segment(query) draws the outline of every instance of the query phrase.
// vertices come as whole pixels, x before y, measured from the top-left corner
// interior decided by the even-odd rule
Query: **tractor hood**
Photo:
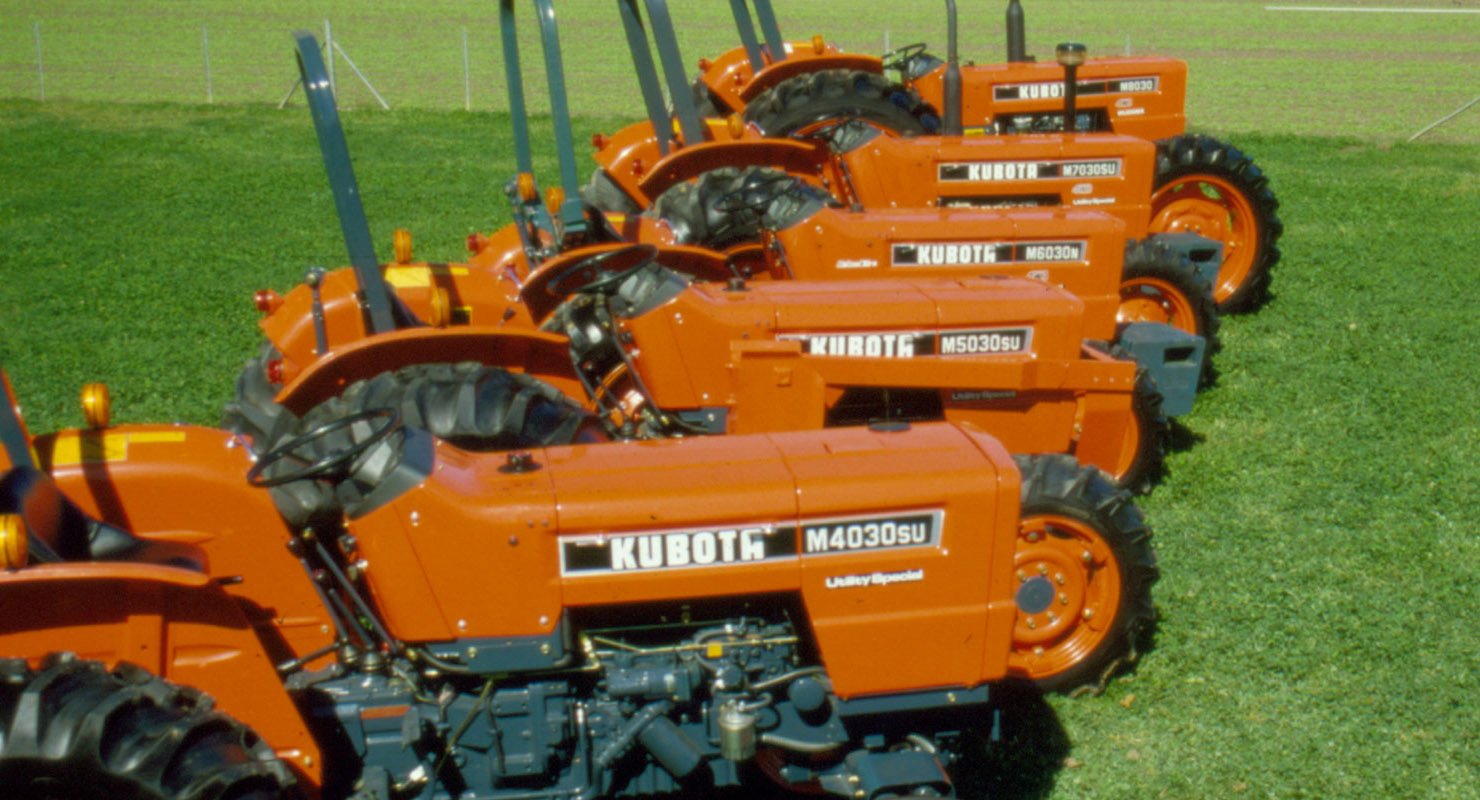
[[[477,650],[555,634],[564,610],[584,607],[788,593],[802,597],[839,691],[886,691],[918,669],[968,685],[982,680],[987,636],[1006,635],[1012,609],[1012,555],[1017,528],[1017,470],[995,439],[944,422],[879,430],[865,428],[550,448],[525,454],[470,453],[442,443],[429,479],[388,505],[351,523],[362,571],[392,633],[405,642],[455,642]],[[918,656],[907,664],[881,673],[874,667],[904,648]],[[873,574],[899,577],[871,584]]]

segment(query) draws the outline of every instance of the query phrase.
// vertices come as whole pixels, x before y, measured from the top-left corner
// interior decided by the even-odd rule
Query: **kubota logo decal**
[[[829,333],[784,333],[777,336],[778,341],[803,341],[807,355],[839,357],[906,358],[933,354],[934,334],[925,332],[861,332]]]
[[[1045,180],[1065,178],[1098,178],[1119,176],[1121,169],[1121,159],[1095,159],[1091,160],[1011,162],[1002,161],[986,162],[951,162],[938,164],[938,180],[942,182],[1003,182]]]
[[[573,537],[563,540],[561,554],[563,576],[574,576],[693,567],[710,567],[759,562],[796,557],[796,527],[779,527],[771,523],[727,528],[630,533]]]
[[[1111,94],[1143,93],[1157,91],[1160,79],[1156,76],[1141,76],[1128,78],[1107,80],[1089,80],[1076,82],[1077,94],[1084,96]],[[1064,86],[1063,81],[996,85],[993,91],[995,100],[1002,102],[1051,99],[1063,98]]]
[[[686,568],[721,567],[792,559],[805,556],[865,551],[939,546],[944,512],[937,510],[814,520],[798,524],[764,523],[697,529],[585,535],[565,538],[561,543],[561,574],[566,577],[575,577]]]
[[[899,243],[892,246],[892,264],[898,267],[933,266],[981,266],[997,264],[1077,261],[1084,260],[1088,244],[1084,241],[1054,241],[1050,242],[1006,243],[1002,242],[959,242]]]

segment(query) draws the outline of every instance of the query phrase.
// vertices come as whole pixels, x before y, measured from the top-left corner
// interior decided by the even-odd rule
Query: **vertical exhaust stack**
[[[1058,45],[1056,49],[1057,62],[1065,69],[1065,82],[1064,93],[1065,101],[1064,124],[1066,132],[1073,133],[1077,132],[1077,112],[1076,108],[1077,92],[1077,68],[1085,62],[1087,47],[1080,43],[1066,42]]]
[[[948,38],[947,63],[943,79],[943,87],[945,103],[942,131],[943,135],[961,135],[963,131],[962,124],[962,83],[957,42],[958,20],[955,0],[946,0],[947,12]]]
[[[1026,54],[1025,37],[1025,21],[1024,12],[1018,0],[1010,0],[1006,14],[1007,58],[1008,63],[1023,63],[1031,61]]]

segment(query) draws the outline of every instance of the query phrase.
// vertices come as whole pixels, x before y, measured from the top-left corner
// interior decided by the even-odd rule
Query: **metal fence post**
[[[331,90],[337,98],[337,86],[334,65],[334,42],[330,25],[330,21],[326,18],[324,21],[325,39],[324,47],[326,58],[326,62],[327,72]]]
[[[35,22],[33,26],[38,74],[39,86],[39,100],[45,102],[45,78],[42,45],[41,28],[40,22]]]
[[[471,111],[471,86],[468,32],[465,25],[462,30],[463,64],[464,68],[465,88],[465,111]]]
[[[208,31],[208,27],[203,25],[202,28],[202,41],[204,60],[204,70],[206,86],[207,104],[213,104],[213,89],[210,60]]]

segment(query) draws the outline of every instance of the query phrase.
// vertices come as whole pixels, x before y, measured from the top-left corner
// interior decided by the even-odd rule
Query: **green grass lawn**
[[[1143,503],[1157,530],[1163,576],[1157,588],[1162,617],[1155,649],[1101,697],[1030,704],[1034,714],[1008,724],[1009,746],[984,762],[993,771],[973,785],[1010,797],[1474,797],[1480,782],[1476,632],[1480,466],[1480,392],[1474,379],[1477,299],[1475,211],[1480,207],[1480,145],[1384,145],[1369,140],[1249,134],[1237,138],[1274,179],[1287,229],[1269,308],[1225,321],[1220,381],[1185,420],[1187,446],[1171,457],[1167,479]],[[86,381],[107,380],[113,387],[117,421],[178,420],[212,424],[242,361],[256,350],[252,290],[290,287],[310,265],[338,266],[346,259],[306,111],[0,101],[0,354],[35,430],[80,423],[75,391]],[[348,113],[346,125],[374,234],[385,257],[393,227],[413,229],[423,258],[457,259],[470,230],[490,230],[507,220],[501,188],[512,170],[504,117],[493,112]],[[614,128],[616,120],[584,118],[578,131]]]

